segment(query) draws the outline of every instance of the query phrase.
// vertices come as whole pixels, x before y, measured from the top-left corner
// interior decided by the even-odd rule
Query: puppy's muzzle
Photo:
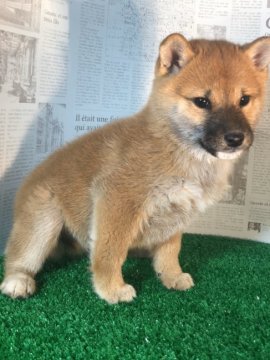
[[[251,145],[253,141],[253,132],[247,120],[240,109],[228,108],[211,113],[206,120],[204,127],[204,134],[200,141],[200,143],[203,148],[214,156],[221,153],[233,153],[248,149]]]

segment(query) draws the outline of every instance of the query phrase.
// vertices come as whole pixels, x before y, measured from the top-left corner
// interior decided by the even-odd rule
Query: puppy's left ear
[[[243,50],[244,48],[245,53],[250,57],[256,67],[260,70],[266,69],[267,67],[270,63],[270,37],[261,37],[254,41],[249,44],[244,45]]]
[[[155,70],[155,74],[157,77],[165,75],[179,72],[182,67],[186,65],[189,60],[191,59],[194,54],[190,45],[188,41],[185,37],[177,33],[173,33],[167,37],[161,42],[159,52],[159,56],[157,60]]]

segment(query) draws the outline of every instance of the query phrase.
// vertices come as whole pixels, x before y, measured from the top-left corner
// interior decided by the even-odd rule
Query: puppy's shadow
[[[152,266],[152,259],[147,255],[137,257],[133,256],[129,256],[125,263],[123,267],[123,275],[126,282],[132,285],[136,288],[137,293],[140,293],[142,291],[142,287],[150,282],[155,281],[156,277],[155,273]]]
[[[60,276],[60,275],[63,271],[67,273],[71,271],[82,262],[85,263],[88,261],[87,256],[83,255],[84,256],[79,256],[75,258],[72,258],[64,257],[58,260],[53,260],[51,259],[47,260],[42,268],[38,273],[36,276],[37,284],[38,282],[38,287],[43,288],[51,277]],[[84,266],[87,268],[87,265]]]
[[[86,253],[75,256],[61,256],[55,259],[48,259],[39,273],[37,274],[36,279],[39,287],[43,288],[50,279],[59,276],[63,276],[63,272],[67,274],[73,270],[81,272],[80,277],[80,282],[86,282],[89,286],[89,274],[90,262],[89,257]],[[151,265],[151,260],[149,254],[146,252],[137,251],[128,254],[128,257],[123,266],[123,276],[125,281],[135,286],[140,293],[141,288],[141,284],[155,278],[155,274]],[[72,247],[76,241],[67,231],[62,231],[59,242],[63,250],[63,246]]]

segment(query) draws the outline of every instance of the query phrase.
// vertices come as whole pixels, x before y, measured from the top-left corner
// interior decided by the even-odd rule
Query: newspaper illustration
[[[35,103],[36,83],[36,69],[35,65],[36,43],[36,39],[34,38],[6,31],[0,30],[0,47],[1,51],[0,58],[0,102],[8,101],[10,104],[14,102],[25,103]]]
[[[40,18],[41,4],[41,0],[23,1],[13,0],[0,0],[0,23],[12,26],[19,28],[33,31],[38,33],[40,26]]]
[[[118,118],[130,115],[137,111],[146,103],[152,84],[159,43],[164,37],[173,32],[179,32],[188,38],[225,39],[242,44],[253,40],[260,36],[270,36],[270,0],[245,1],[239,0],[210,1],[188,0],[151,0],[147,1],[139,0],[0,0],[0,254],[3,250],[12,224],[12,210],[15,193],[23,179],[38,163],[63,144],[88,131],[92,131]],[[223,201],[195,219],[188,232],[214,234],[256,240],[270,243],[270,121],[270,86],[268,86],[267,102],[255,138],[255,142],[246,157],[242,158],[231,181],[231,190]]]
[[[37,154],[49,154],[64,144],[64,131],[63,120],[64,118],[63,113],[65,113],[65,104],[61,104],[39,103],[39,109],[37,123],[36,148]]]

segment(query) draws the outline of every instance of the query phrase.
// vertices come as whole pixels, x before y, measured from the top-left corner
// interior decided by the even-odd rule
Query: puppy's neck
[[[216,162],[219,160],[215,157],[202,148],[199,144],[194,141],[192,141],[182,133],[175,131],[171,117],[167,114],[164,114],[158,109],[150,103],[142,110],[143,118],[148,130],[153,137],[158,140],[163,149],[167,149],[174,156],[183,158],[184,157],[190,160],[190,161],[203,162],[211,164]]]

